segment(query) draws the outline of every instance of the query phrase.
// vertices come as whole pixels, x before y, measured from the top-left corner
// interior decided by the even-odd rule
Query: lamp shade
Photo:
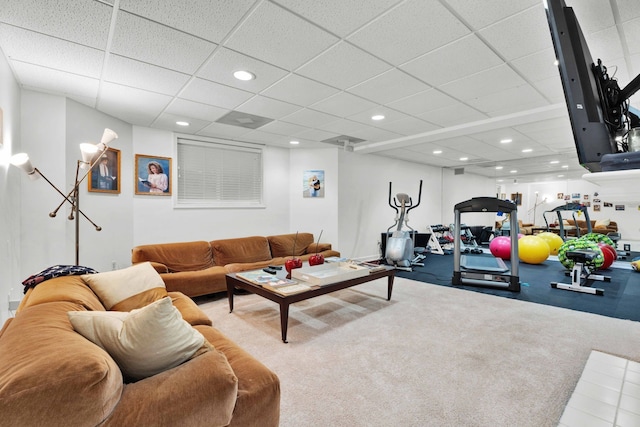
[[[82,160],[81,167],[82,169],[86,169],[94,160],[97,155],[98,155],[99,151],[98,147],[94,144],[88,143],[81,143],[80,148],[82,156]]]
[[[11,157],[10,162],[14,166],[18,167],[27,173],[30,179],[34,180],[39,178],[38,174],[35,173],[36,171],[35,167],[32,164],[29,157],[26,153],[17,153]]]
[[[107,128],[106,127],[102,137],[100,143],[106,145],[104,146],[108,146],[110,142],[114,141],[113,140],[118,138],[118,135],[112,130]]]

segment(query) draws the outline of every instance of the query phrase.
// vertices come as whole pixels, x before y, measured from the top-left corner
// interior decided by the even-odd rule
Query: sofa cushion
[[[596,220],[594,224],[593,228],[600,229],[605,229],[610,225],[610,221],[609,219],[605,219],[603,220]]]
[[[205,241],[194,241],[190,242],[165,243],[154,245],[143,245],[135,247],[132,251],[132,264],[148,261],[152,261],[166,265],[169,272],[195,271],[212,267],[214,264],[211,249],[209,243]]]
[[[272,257],[283,257],[300,256],[307,253],[307,247],[314,243],[314,238],[312,233],[296,233],[292,234],[288,234],[272,236],[267,236],[271,250]],[[294,246],[294,241],[295,243],[295,249]]]
[[[81,276],[82,278],[100,299],[107,310],[127,311],[144,306],[167,296],[164,281],[150,263],[146,262],[123,269],[102,273]]]
[[[191,325],[212,325],[212,321],[198,306],[192,299],[180,292],[168,292],[168,295],[171,299],[173,304],[181,314],[184,320],[188,322]]]
[[[67,311],[84,309],[81,304],[63,301],[59,302],[47,302],[27,307],[20,311],[6,327],[0,337],[0,424],[10,426],[65,426],[100,425],[106,416],[114,410],[121,398],[123,387],[123,377],[117,365],[106,352],[74,331],[67,317]]]
[[[231,263],[249,263],[263,261],[267,261],[272,258],[267,238],[260,236],[217,240],[210,242],[214,263],[219,266],[224,266]]]
[[[152,303],[141,309],[136,309],[129,312],[100,312],[72,311],[68,313],[70,321],[76,331],[104,349],[113,357],[127,377],[137,380],[151,376],[179,365],[194,355],[204,344],[204,337],[184,320],[179,312],[173,305],[170,298],[166,297]]]
[[[87,285],[80,276],[65,276],[47,280],[39,284],[34,288],[30,288],[22,299],[18,312],[28,307],[49,302],[67,301],[78,304],[88,310],[106,310],[97,296]]]

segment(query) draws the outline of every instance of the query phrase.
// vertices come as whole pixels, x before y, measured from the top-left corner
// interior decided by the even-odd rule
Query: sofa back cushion
[[[204,241],[195,241],[191,242],[183,242],[146,245],[136,246],[132,251],[132,264],[148,261],[161,263],[166,265],[170,272],[195,271],[213,267],[214,263],[210,246],[208,242]]]
[[[64,276],[47,280],[28,290],[19,307],[19,311],[31,306],[51,302],[65,301],[77,304],[88,310],[106,310],[96,295],[87,285],[80,276]]]
[[[314,243],[314,238],[312,233],[296,233],[292,234],[288,234],[272,236],[267,237],[273,257],[291,257],[292,255],[299,256],[306,254],[308,246]],[[294,240],[295,242],[295,252],[294,249]]]
[[[267,238],[260,236],[217,240],[210,242],[214,261],[216,265],[221,266],[232,263],[249,263],[261,261],[266,261],[272,258]]]
[[[67,317],[67,311],[84,309],[80,304],[63,301],[42,303],[22,309],[0,334],[0,399],[2,411],[0,424],[10,426],[40,425],[45,426],[99,425],[120,401],[123,389],[123,378],[120,370],[113,359],[103,350],[74,331]],[[48,281],[40,284],[35,289],[45,285]]]

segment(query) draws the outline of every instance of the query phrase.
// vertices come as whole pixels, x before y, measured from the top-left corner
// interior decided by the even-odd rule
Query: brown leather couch
[[[104,305],[79,276],[66,276],[47,280],[28,290],[15,316],[7,321],[0,332],[0,425],[12,426],[275,426],[279,424],[280,400],[280,382],[275,374],[212,326],[212,322],[191,299],[177,292],[168,293],[173,303],[186,321],[201,333],[213,348],[173,368],[135,382],[125,382],[119,367],[107,352],[75,331],[68,318],[68,311],[105,311]]]
[[[191,297],[226,291],[226,281],[225,277],[227,273],[259,269],[272,265],[284,265],[286,260],[294,255],[306,261],[315,253],[321,254],[325,257],[340,256],[340,252],[333,250],[330,243],[315,243],[313,233],[296,233],[264,237],[256,236],[217,240],[209,242],[204,241],[152,244],[134,247],[132,251],[132,263],[150,262],[160,274],[168,291],[177,291]]]
[[[590,220],[592,232],[606,235],[610,233],[618,233],[618,228],[617,223],[614,221],[606,220],[602,221],[596,220]],[[572,226],[575,226],[577,221],[577,226],[580,231],[580,237],[588,233],[588,229],[587,225],[586,220],[579,220],[575,221],[572,219],[566,219],[567,223]]]

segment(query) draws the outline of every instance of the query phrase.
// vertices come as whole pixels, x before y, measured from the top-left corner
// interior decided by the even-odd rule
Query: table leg
[[[234,286],[232,285],[228,285],[227,288],[228,298],[229,302],[230,314],[233,310],[234,306]]]
[[[391,298],[393,288],[394,276],[395,275],[390,275],[388,278],[388,296],[387,300],[390,300]]]
[[[288,343],[287,338],[288,321],[289,305],[288,303],[281,303],[280,306],[281,331],[282,336],[282,340],[284,343]]]

